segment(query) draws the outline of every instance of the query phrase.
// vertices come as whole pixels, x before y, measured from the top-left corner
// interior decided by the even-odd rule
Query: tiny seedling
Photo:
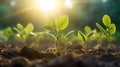
[[[84,29],[85,33],[84,33],[80,31],[78,31],[78,38],[80,39],[83,49],[81,50],[86,51],[88,45],[87,44],[90,39],[89,36],[90,38],[93,33],[92,29],[88,26],[85,26]]]
[[[45,24],[45,29],[46,29],[50,32],[46,32],[46,34],[53,38],[55,40],[56,46],[58,53],[62,54],[62,51],[60,45],[60,41],[62,37],[62,35],[61,31],[65,30],[67,27],[69,23],[69,17],[67,15],[64,15],[60,16],[60,17],[56,19],[54,23],[50,20],[47,20]],[[70,31],[69,33],[65,35],[65,37],[66,39],[68,35],[69,36],[71,33]]]
[[[108,43],[108,44],[105,50],[105,53],[107,53],[110,45],[111,39],[111,37],[114,33],[115,35],[116,29],[116,25],[113,23],[111,23],[111,19],[108,15],[104,15],[102,19],[102,23],[104,24],[105,28],[100,25],[101,24],[96,23],[97,28],[106,36]]]
[[[32,23],[29,23],[25,28],[22,24],[18,23],[16,27],[12,28],[16,31],[17,31],[17,35],[20,39],[21,40],[23,41],[21,42],[26,42],[26,41],[28,37],[34,29],[34,27]]]
[[[67,53],[67,47],[71,45],[72,45],[73,41],[73,37],[72,36],[74,32],[74,30],[70,31],[69,32],[65,34],[61,34],[61,38],[59,38],[63,40],[60,40],[64,42],[64,45],[63,50],[65,51],[63,51],[66,55]]]
[[[94,39],[92,40],[97,42],[97,44],[101,44],[104,40],[105,39],[105,35],[103,33],[99,32],[95,29],[94,28],[93,34],[91,38]]]
[[[4,35],[4,32],[2,31],[0,31],[0,42],[7,42],[8,41],[8,37]]]
[[[8,27],[4,29],[3,30],[4,35],[8,37],[9,38],[13,38],[14,36],[15,35],[13,30],[12,27]]]
[[[8,27],[0,31],[0,42],[3,42],[3,44],[7,45],[7,40],[8,42],[9,38],[13,38],[14,37],[14,33],[11,27]]]

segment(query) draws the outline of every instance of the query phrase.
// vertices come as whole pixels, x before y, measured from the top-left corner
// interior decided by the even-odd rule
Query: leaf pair
[[[111,23],[111,19],[108,15],[104,15],[102,19],[102,22],[106,28],[105,30],[100,24],[96,23],[96,25],[101,32],[104,33],[105,37],[106,36],[108,43],[108,45],[105,50],[106,54],[108,51],[111,40],[111,37],[114,33],[115,35],[116,29],[116,25],[113,23]]]
[[[34,27],[32,23],[29,23],[25,28],[22,24],[18,23],[16,27],[14,27],[14,30],[17,31],[23,41],[25,41],[28,37],[29,33],[30,35],[31,33],[34,29]]]
[[[54,24],[51,20],[47,20],[45,24],[45,26],[48,28],[46,29],[51,29],[52,28],[53,30],[54,26],[57,30],[58,31],[66,29],[69,23],[69,17],[67,15],[63,15],[61,16],[55,20],[55,22]]]
[[[104,15],[102,19],[102,22],[106,28],[105,30],[100,24],[96,23],[96,25],[101,32],[102,32],[107,36],[114,34],[115,34],[116,30],[116,25],[113,23],[111,23],[111,19],[108,15]]]
[[[33,31],[34,29],[34,27],[32,23],[29,23],[25,28],[22,24],[18,23],[17,25],[17,29],[20,31],[18,32],[22,31],[26,31],[24,32],[29,33]]]
[[[69,17],[67,15],[63,15],[59,17],[55,20],[54,24],[51,20],[47,20],[46,24],[45,22],[45,27],[49,32],[44,33],[48,35],[51,37],[55,40],[56,44],[56,47],[59,53],[61,54],[62,53],[61,50],[60,43],[61,39],[65,40],[66,41],[70,35],[71,34],[74,32],[69,32],[65,35],[59,32],[61,31],[67,28],[67,27],[69,23]]]
[[[89,26],[85,26],[84,31],[86,32],[84,33],[80,31],[78,33],[78,37],[82,43],[85,43],[91,34],[93,34],[93,32]]]

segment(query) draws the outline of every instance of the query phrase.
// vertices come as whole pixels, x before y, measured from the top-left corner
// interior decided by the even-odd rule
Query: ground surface
[[[22,48],[16,47],[9,47],[11,48],[7,47],[8,48],[0,46],[0,67],[120,67],[120,49],[118,48],[114,48],[116,47],[109,49],[109,50],[108,54],[105,54],[105,50],[102,48],[92,48],[88,50],[85,52],[81,51],[81,49],[69,49],[67,54],[63,55],[61,55],[61,56],[54,52],[56,51],[55,48],[48,48],[47,50],[39,51],[33,48],[27,47],[20,47]]]

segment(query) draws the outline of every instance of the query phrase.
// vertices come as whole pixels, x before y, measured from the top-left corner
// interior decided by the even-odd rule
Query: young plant
[[[14,33],[11,27],[8,27],[0,31],[0,42],[1,42],[6,45],[7,45],[7,41],[12,38],[14,37]]]
[[[23,42],[25,43],[28,37],[34,29],[34,27],[32,23],[29,23],[25,28],[22,24],[18,23],[16,27],[14,27],[14,30],[17,31],[17,35],[22,41]]]
[[[67,15],[64,15],[60,16],[60,17],[56,19],[54,23],[52,21],[48,20],[47,21],[45,24],[45,28],[50,32],[46,32],[46,34],[53,38],[56,44],[56,47],[59,54],[62,54],[62,52],[60,44],[60,40],[62,35],[61,31],[65,30],[67,27],[69,23],[69,17]],[[64,36],[67,37],[67,36],[68,35]]]
[[[65,34],[61,34],[61,39],[60,37],[61,41],[65,44],[64,45],[63,49],[64,51],[63,50],[64,54],[67,54],[68,50],[67,52],[67,47],[71,45],[72,45],[73,41],[73,36],[72,38],[74,31],[74,30],[70,31],[69,32]]]
[[[84,29],[85,33],[84,33],[80,31],[78,31],[78,38],[80,39],[83,49],[81,50],[86,51],[88,45],[87,44],[90,39],[90,38],[93,33],[92,29],[88,26],[85,26]]]
[[[4,35],[4,33],[1,29],[0,34],[0,41],[1,43],[6,42],[8,41],[8,37]]]
[[[111,37],[114,33],[115,35],[116,29],[116,25],[113,23],[111,23],[111,19],[108,15],[104,15],[102,19],[102,23],[104,24],[105,28],[100,25],[101,24],[96,23],[97,28],[106,36],[108,43],[108,44],[105,50],[105,53],[107,53],[110,45],[111,39]]]

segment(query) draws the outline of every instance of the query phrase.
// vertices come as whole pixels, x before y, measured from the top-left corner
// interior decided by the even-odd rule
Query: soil
[[[61,55],[60,55],[56,53],[56,49],[54,48],[49,48],[46,50],[42,50],[38,51],[37,49],[28,47],[6,47],[8,48],[1,46],[0,47],[0,67],[120,67],[120,50],[118,47],[116,50],[116,47],[112,47],[109,49],[107,54],[105,54],[105,50],[99,46],[94,47],[96,48],[91,48],[89,49],[85,52],[82,51],[80,47],[80,49],[68,49],[68,50],[67,54]]]

